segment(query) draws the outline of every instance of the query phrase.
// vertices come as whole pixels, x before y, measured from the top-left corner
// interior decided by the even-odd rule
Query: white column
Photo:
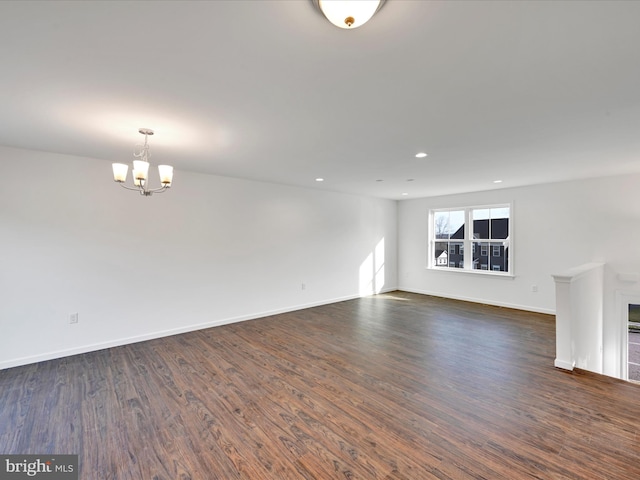
[[[553,364],[559,368],[570,370],[576,367],[602,374],[603,362],[603,311],[604,263],[589,263],[569,270],[561,274],[552,275],[556,284],[556,358]]]

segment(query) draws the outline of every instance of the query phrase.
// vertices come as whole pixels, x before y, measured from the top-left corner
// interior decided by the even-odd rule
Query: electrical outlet
[[[73,313],[69,314],[69,324],[77,324],[78,322],[78,313]]]
[[[538,286],[536,285],[532,285],[531,287],[531,291],[535,293],[538,292]]]
[[[304,290],[306,290],[306,284],[304,283],[301,284],[301,289]]]

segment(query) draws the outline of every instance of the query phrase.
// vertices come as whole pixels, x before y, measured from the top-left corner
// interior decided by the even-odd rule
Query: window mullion
[[[473,268],[473,257],[471,244],[472,228],[472,218],[471,209],[465,209],[465,215],[464,244],[464,269],[469,270]]]

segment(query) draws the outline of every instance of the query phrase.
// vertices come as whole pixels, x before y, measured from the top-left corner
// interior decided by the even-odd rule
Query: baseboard
[[[575,363],[576,362],[569,362],[561,360],[560,360],[556,358],[554,361],[554,366],[562,369],[571,371],[574,369]],[[594,372],[597,373],[599,372]]]
[[[354,299],[369,295],[354,294],[346,296],[288,307],[255,313],[186,326],[129,337],[62,350],[57,350],[36,355],[7,360],[0,362],[0,370],[76,355],[130,344],[209,328],[281,314]],[[382,290],[378,293],[385,293],[398,290],[394,287]]]
[[[476,298],[457,295],[444,295],[441,293],[403,287],[398,287],[397,290],[414,293],[452,299],[501,307],[527,311],[544,314],[555,315],[555,310],[551,309],[547,309],[531,306],[489,300],[480,298]]]

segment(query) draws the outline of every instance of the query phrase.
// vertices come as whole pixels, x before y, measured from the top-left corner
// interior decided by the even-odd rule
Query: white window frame
[[[503,204],[480,205],[475,205],[463,207],[436,208],[429,211],[428,239],[428,251],[427,268],[432,270],[498,276],[514,277],[514,272],[513,253],[514,212],[513,203],[501,203]],[[487,242],[492,247],[491,243],[501,239],[471,239],[473,227],[473,211],[480,209],[491,209],[494,208],[509,208],[509,229],[506,243],[508,244],[507,253],[507,263],[509,270],[506,272],[489,269],[488,265],[483,269],[473,269],[473,258],[475,251],[474,242]],[[449,239],[447,240],[435,238],[434,217],[437,212],[458,211],[464,211],[465,216],[464,231],[464,239]],[[435,247],[437,242],[442,242],[444,241],[449,242],[454,241],[458,243],[462,243],[463,262],[464,268],[453,268],[448,265],[436,265],[435,254]],[[493,248],[487,252],[488,258],[492,252]]]

